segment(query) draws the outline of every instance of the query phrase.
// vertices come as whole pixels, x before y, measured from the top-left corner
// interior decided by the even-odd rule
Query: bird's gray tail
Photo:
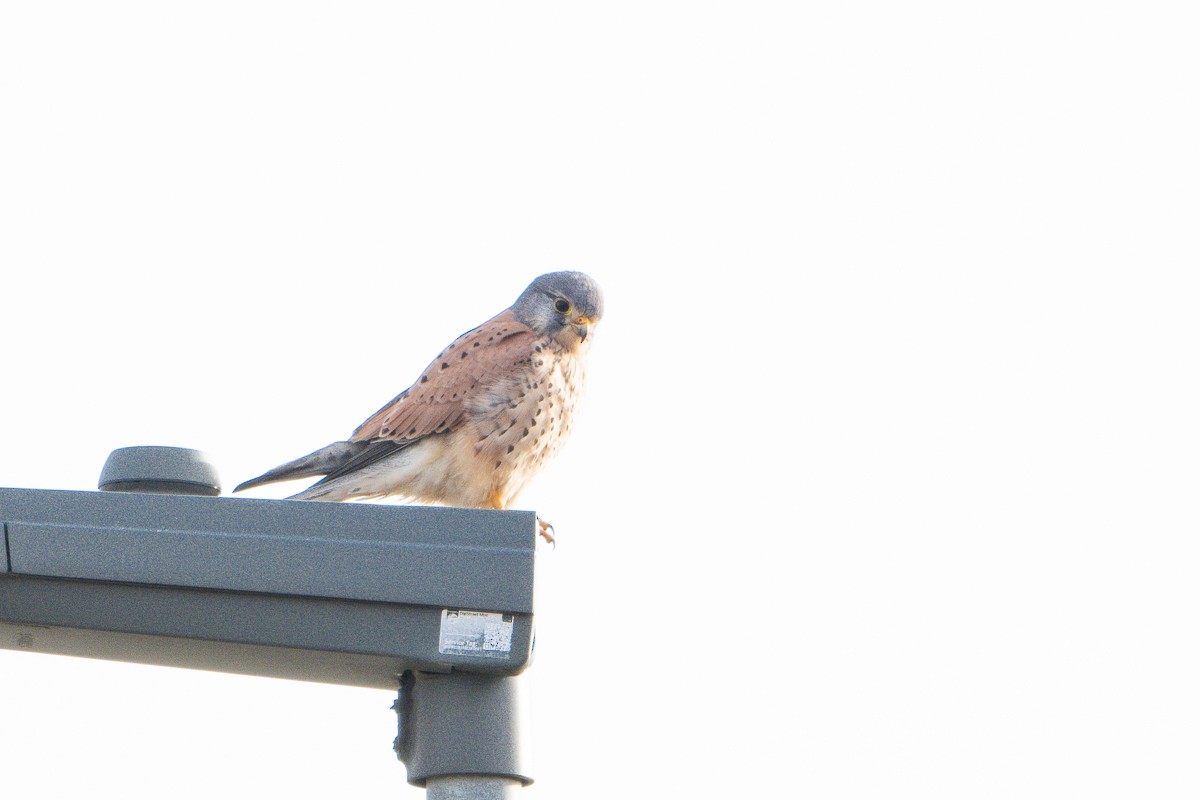
[[[276,467],[257,477],[244,482],[237,486],[232,492],[239,492],[246,489],[277,482],[315,476],[324,476],[341,468],[368,446],[369,442],[341,441],[329,445],[305,456]]]

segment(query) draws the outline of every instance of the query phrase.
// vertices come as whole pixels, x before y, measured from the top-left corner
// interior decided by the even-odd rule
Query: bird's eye
[[[570,311],[570,303],[562,298],[555,300],[554,307],[559,313],[566,314]]]

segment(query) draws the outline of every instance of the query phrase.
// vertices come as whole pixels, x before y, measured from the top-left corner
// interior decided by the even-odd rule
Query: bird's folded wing
[[[464,419],[467,402],[479,392],[512,375],[513,371],[531,362],[536,354],[537,336],[529,327],[516,319],[511,310],[506,311],[459,337],[432,362],[416,382],[360,425],[351,437],[351,441],[378,441],[409,442],[432,434],[448,432],[458,427]]]

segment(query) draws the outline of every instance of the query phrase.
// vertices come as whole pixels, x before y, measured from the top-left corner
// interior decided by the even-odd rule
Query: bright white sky
[[[704,797],[1184,797],[1200,792],[1200,661],[1196,641],[1200,449],[1197,305],[1200,61],[1186,3],[749,3],[453,4],[240,2],[7,3],[0,8],[0,315],[3,325],[0,485],[91,490],[111,448],[160,443],[205,449],[219,463],[226,487],[340,437],[407,385],[451,338],[505,307],[537,273],[583,269],[605,286],[608,310],[593,350],[590,391],[571,443],[520,500],[556,524],[561,545],[539,558],[538,659],[528,674],[536,783],[521,798]],[[389,693],[0,651],[3,793],[26,800],[118,792],[126,798],[418,798],[389,749],[394,730]]]

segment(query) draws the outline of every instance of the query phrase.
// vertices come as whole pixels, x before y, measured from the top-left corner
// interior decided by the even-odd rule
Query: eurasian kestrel
[[[360,425],[350,437],[275,468],[234,488],[234,492],[274,482],[321,475],[325,477],[290,499],[339,501],[356,498],[398,497],[409,501],[494,509],[506,509],[542,465],[559,450],[568,435],[584,378],[584,363],[593,327],[603,314],[602,292],[590,277],[580,272],[554,272],[537,277],[509,308],[452,342],[412,385]],[[543,522],[541,532],[548,541],[554,541]]]

